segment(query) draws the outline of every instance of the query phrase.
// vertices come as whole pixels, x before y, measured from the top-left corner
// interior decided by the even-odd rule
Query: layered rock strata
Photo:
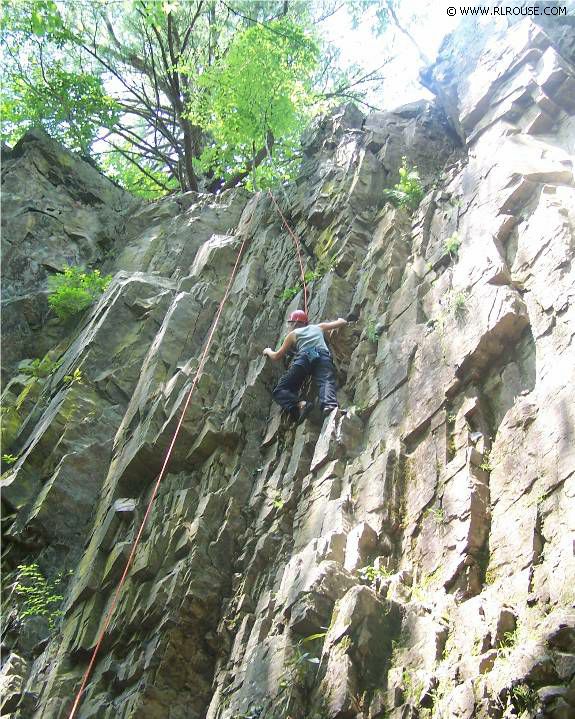
[[[19,367],[48,350],[60,363],[47,378],[15,373],[5,389],[4,404],[12,409],[9,441],[15,461],[3,475],[8,584],[18,565],[36,563],[50,583],[62,571],[62,617],[26,616],[18,591],[6,592],[4,712],[15,717],[66,717],[147,505],[241,241],[248,244],[200,382],[86,691],[79,716],[104,718],[319,719],[433,717],[572,716],[575,711],[575,645],[573,532],[575,483],[574,306],[573,67],[547,32],[526,20],[502,34],[485,36],[465,61],[458,58],[456,37],[426,77],[440,99],[366,117],[350,106],[333,113],[310,132],[298,182],[275,194],[304,246],[308,267],[319,270],[311,288],[310,315],[316,320],[354,313],[359,319],[330,338],[339,372],[341,412],[290,427],[270,400],[280,369],[263,360],[261,349],[280,342],[286,316],[303,298],[283,299],[299,280],[294,248],[268,195],[229,191],[216,198],[192,193],[148,204],[136,203],[100,178],[103,220],[88,197],[75,195],[88,168],[37,135],[25,138],[5,165],[6,179],[26,176],[28,164],[52,166],[34,187],[34,199],[5,209],[15,276],[4,283],[18,295],[17,270],[29,255],[34,213],[42,197],[52,206],[79,207],[67,221],[77,223],[74,261],[95,262],[115,278],[101,300],[72,328],[57,330],[50,345],[16,342],[7,362]],[[402,156],[419,169],[428,193],[414,213],[391,206],[384,191],[396,184]],[[71,255],[58,234],[57,249],[41,250],[55,270]],[[42,336],[43,330],[9,321],[5,335]],[[108,227],[99,244],[93,225]],[[40,291],[31,273],[28,294]]]

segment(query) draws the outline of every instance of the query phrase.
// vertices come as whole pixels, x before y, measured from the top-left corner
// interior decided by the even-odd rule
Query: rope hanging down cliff
[[[301,248],[299,240],[296,234],[292,230],[289,225],[278,204],[270,190],[268,188],[268,193],[280,216],[286,229],[294,241],[296,249],[301,272],[302,281],[304,296],[304,310],[307,315],[308,313],[308,301],[307,284],[306,284],[304,267],[301,254]]]
[[[141,524],[132,545],[131,550],[122,575],[99,633],[88,665],[84,673],[80,687],[75,697],[74,703],[67,719],[73,719],[80,705],[83,694],[92,671],[103,640],[118,602],[119,596],[132,564],[161,482],[165,474],[167,466],[180,431],[181,426],[195,389],[201,376],[223,308],[227,300],[242,257],[248,236],[247,232],[242,242],[224,294],[211,327],[198,367],[178,421],[174,434],[168,448],[159,474],[157,478]],[[295,244],[301,271],[304,294],[304,305],[307,313],[307,288],[305,280],[305,273],[298,238],[291,229],[271,192],[267,190],[273,202]]]
[[[79,706],[81,698],[92,670],[103,639],[107,630],[116,607],[120,593],[132,564],[133,560],[154,501],[157,495],[160,483],[164,475],[188,407],[203,370],[213,338],[216,329],[224,306],[226,302],[241,259],[248,236],[247,232],[242,242],[223,297],[221,301],[215,317],[190,390],[187,397],[172,439],[169,446],[140,527],[134,541],[124,570],[99,634],[88,666],[83,676],[82,682],[69,715],[67,719],[73,719]]]

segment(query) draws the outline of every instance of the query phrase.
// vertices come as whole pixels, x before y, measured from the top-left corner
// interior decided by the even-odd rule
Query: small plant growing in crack
[[[442,507],[429,507],[424,511],[424,516],[431,516],[437,524],[443,524],[445,520],[445,515],[444,511]]]
[[[479,466],[483,471],[487,472],[491,472],[493,468],[491,461],[490,451],[486,451],[483,456],[482,462]]]
[[[373,318],[371,318],[367,321],[365,334],[368,340],[373,343],[378,343],[379,335],[377,329],[376,320]]]
[[[451,236],[444,241],[443,246],[444,251],[449,255],[451,259],[457,259],[459,250],[461,244],[461,240],[457,232],[454,232]]]
[[[83,375],[80,369],[76,368],[73,373],[74,374],[64,376],[63,381],[67,384],[71,386],[76,383],[82,384],[83,380]]]
[[[358,572],[361,580],[373,586],[379,579],[385,579],[393,574],[383,567],[376,567],[373,565],[368,565],[359,569]]]
[[[424,195],[424,190],[421,181],[417,166],[409,167],[407,162],[407,158],[403,157],[401,166],[399,169],[400,181],[390,190],[385,190],[383,194],[384,198],[389,201],[395,206],[399,206],[413,211],[418,207]]]
[[[54,629],[57,618],[63,615],[59,608],[64,595],[57,593],[63,582],[63,573],[58,574],[53,580],[47,580],[37,563],[27,565],[19,565],[17,579],[15,586],[15,593],[21,603],[21,611],[19,615],[23,618],[29,616],[43,616],[47,618],[50,628]]]
[[[525,712],[532,713],[536,710],[538,703],[538,695],[536,690],[525,683],[514,686],[509,693],[509,699],[519,716]]]
[[[465,291],[458,291],[451,296],[449,304],[450,310],[457,321],[462,321],[465,319],[468,312],[467,304],[468,298],[468,293]]]
[[[285,502],[281,497],[281,493],[278,491],[274,491],[269,497],[273,505],[276,509],[281,510],[284,506]]]

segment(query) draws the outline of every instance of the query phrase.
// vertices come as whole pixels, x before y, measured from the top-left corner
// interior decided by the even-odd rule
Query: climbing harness
[[[307,284],[305,278],[305,273],[302,259],[300,242],[296,235],[292,230],[289,225],[278,204],[270,190],[268,188],[268,193],[280,216],[286,229],[292,238],[293,238],[296,249],[301,272],[304,295],[304,310],[307,316],[308,312],[308,301]]]
[[[154,502],[158,492],[160,483],[164,475],[188,407],[203,370],[217,325],[224,306],[226,302],[241,259],[248,236],[247,232],[241,245],[224,294],[215,317],[193,381],[163,463],[155,484],[143,519],[138,532],[134,540],[127,562],[96,642],[88,667],[84,673],[81,685],[76,695],[75,700],[67,719],[73,719],[80,704],[82,696],[94,665],[101,644],[108,627],[117,604],[120,593],[132,564],[138,546]]]

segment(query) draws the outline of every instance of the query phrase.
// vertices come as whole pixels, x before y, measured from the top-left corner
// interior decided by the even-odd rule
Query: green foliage
[[[65,70],[62,61],[55,60],[42,66],[32,65],[25,76],[14,76],[6,83],[0,107],[3,119],[1,139],[12,144],[30,127],[41,126],[52,136],[60,140],[72,150],[88,152],[101,127],[110,128],[118,121],[118,110],[114,101],[106,94],[102,79],[92,74]]]
[[[333,269],[336,261],[334,257],[326,258],[321,259],[317,264],[315,269],[311,270],[307,270],[304,274],[305,283],[307,285],[323,277],[327,273]],[[296,285],[284,289],[280,297],[282,301],[291,301],[303,287],[303,283],[300,281]]]
[[[64,376],[63,381],[71,386],[75,383],[81,384],[83,379],[82,371],[78,368],[76,368],[73,373],[74,374]]]
[[[291,702],[294,691],[309,691],[315,682],[321,661],[319,657],[315,656],[316,652],[307,649],[304,645],[311,644],[325,637],[327,632],[320,632],[308,636],[300,640],[295,646],[290,657],[286,662],[284,672],[279,684],[280,690],[276,709],[280,711],[278,716],[288,716]],[[316,671],[310,677],[309,670],[311,666],[316,666]]]
[[[445,514],[443,508],[439,507],[429,507],[424,511],[424,516],[431,516],[437,524],[443,524],[445,520]]]
[[[16,407],[9,403],[4,399],[0,408],[0,437],[2,447],[7,448],[9,447],[15,438],[21,426],[21,419],[17,410]]]
[[[322,16],[329,17],[331,8],[304,0],[236,0],[232,3],[197,0],[98,0],[90,3],[59,0],[3,0],[3,139],[13,143],[30,125],[40,125],[72,149],[91,154],[118,183],[142,197],[153,198],[176,189],[220,188],[223,180],[234,178],[255,189],[291,179],[301,156],[299,137],[311,118],[344,101],[362,100],[368,86],[383,79],[377,68],[343,67],[340,50],[318,28]],[[265,145],[272,145],[273,162],[266,154]],[[254,155],[259,163],[255,171],[249,172]],[[199,184],[197,172],[208,172]]]
[[[407,668],[404,668],[402,675],[402,687],[404,691],[406,702],[411,704],[418,703],[424,688],[424,684],[423,681],[418,680],[416,675],[408,670]]]
[[[54,0],[13,0],[3,3],[3,19],[4,73],[2,98],[0,106],[3,120],[1,134],[2,141],[13,143],[30,127],[39,126],[74,150],[88,152],[101,127],[110,128],[118,121],[118,104],[107,94],[101,74],[85,69],[79,65],[72,68],[65,48],[77,41],[75,34],[66,24],[59,8]]]
[[[385,190],[383,194],[385,199],[389,200],[393,204],[413,211],[418,207],[424,195],[424,191],[416,165],[410,168],[407,163],[407,157],[402,157],[402,165],[399,169],[400,181],[396,184],[392,190]]]
[[[103,156],[101,163],[102,168],[105,173],[124,188],[136,196],[151,200],[159,198],[165,194],[166,190],[175,191],[179,189],[179,183],[174,177],[170,178],[164,171],[145,166],[140,162],[128,143],[117,143],[120,150],[112,152]]]
[[[61,320],[66,321],[88,308],[105,290],[112,278],[111,274],[102,278],[98,269],[88,273],[83,268],[70,266],[65,269],[63,273],[50,277],[48,283],[50,292],[48,300],[50,306]]]
[[[379,333],[378,335],[376,320],[373,318],[369,318],[366,325],[366,337],[370,342],[377,343],[379,339]]]
[[[461,245],[461,240],[457,232],[454,232],[451,236],[444,241],[443,247],[444,251],[448,253],[451,258],[457,258],[460,245]]]
[[[519,628],[517,628],[512,631],[505,632],[502,639],[500,643],[500,648],[505,652],[511,650],[517,643],[519,635]]]
[[[422,602],[426,600],[429,591],[438,578],[441,571],[440,567],[439,567],[430,573],[422,576],[418,583],[412,586],[411,597],[414,601]]]
[[[496,581],[497,577],[497,573],[495,569],[488,569],[485,576],[485,583],[486,585],[490,585],[494,583]]]
[[[285,503],[281,497],[281,492],[275,490],[269,497],[273,505],[276,509],[281,510]]]
[[[292,287],[286,288],[283,291],[280,297],[282,301],[290,301],[297,295],[301,288],[299,284]]]
[[[519,716],[524,712],[532,713],[536,710],[538,703],[538,697],[537,690],[525,683],[517,685],[510,690],[509,697]]]
[[[24,403],[28,396],[36,386],[37,380],[38,379],[34,378],[28,382],[18,396],[15,403],[15,408],[18,412]]]
[[[368,565],[363,567],[358,570],[359,575],[362,581],[366,582],[372,585],[374,585],[378,579],[385,579],[393,574],[383,567],[376,567],[372,565]]]
[[[482,463],[479,465],[481,469],[487,472],[491,472],[493,468],[491,462],[490,452],[486,451],[483,456]]]
[[[10,465],[14,463],[18,460],[18,456],[16,455],[11,454],[7,453],[8,454],[2,454],[1,461],[5,464]]]
[[[62,17],[55,0],[15,0],[2,3],[3,21],[3,32],[21,33],[26,37],[31,35],[40,38],[46,38],[52,40],[60,46],[66,41],[73,37],[72,33],[64,26]]]
[[[452,315],[458,323],[463,322],[466,318],[468,313],[467,304],[469,297],[468,291],[462,290],[458,291],[450,290],[445,295],[445,303],[446,311]],[[440,316],[439,320],[443,326],[446,317]]]
[[[47,580],[36,563],[26,565],[19,565],[17,579],[15,587],[15,592],[21,604],[20,616],[23,618],[29,616],[45,616],[48,620],[50,627],[53,628],[56,620],[63,613],[58,609],[64,597],[57,592],[62,583],[62,574],[57,575],[53,580]]]
[[[34,359],[30,364],[20,369],[20,372],[38,378],[44,378],[48,376],[62,364],[62,360],[52,361],[49,355],[45,355],[42,359],[38,358]]]
[[[467,299],[467,292],[461,291],[454,294],[452,298],[451,306],[455,314],[464,307],[465,307]]]
[[[311,78],[318,61],[319,50],[317,43],[300,27],[287,17],[262,25],[253,25],[235,36],[225,56],[197,78],[197,87],[189,106],[189,114],[193,122],[205,128],[213,138],[213,142],[202,154],[199,164],[203,171],[216,171],[220,177],[227,178],[248,167],[259,150],[274,143],[274,153],[281,148],[288,156],[294,153],[303,118],[309,113],[311,104]],[[258,184],[269,186],[274,172],[268,156],[267,179],[259,169]],[[192,68],[181,68],[191,74]]]

